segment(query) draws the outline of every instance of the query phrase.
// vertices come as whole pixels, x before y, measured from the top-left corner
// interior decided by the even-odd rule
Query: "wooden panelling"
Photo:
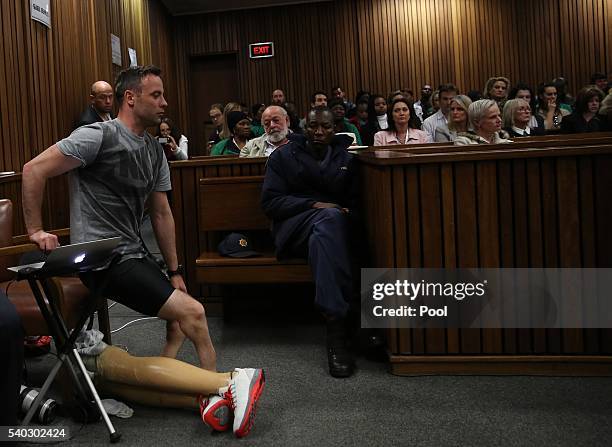
[[[341,84],[352,98],[360,88],[385,94],[400,87],[412,88],[418,96],[421,84],[455,82],[464,92],[473,89],[481,90],[489,76],[505,75],[515,82],[523,80],[535,87],[540,82],[564,75],[574,93],[587,82],[593,71],[612,72],[612,39],[608,24],[612,21],[612,0],[337,0],[332,3],[324,3],[175,17],[173,26],[176,42],[177,72],[182,122],[193,131],[187,112],[189,58],[193,56],[229,52],[238,53],[239,80],[234,97],[248,104],[269,101],[273,89],[282,87],[302,115],[309,104],[309,94],[318,89],[329,90],[336,83]],[[276,53],[273,58],[254,60],[247,58],[248,43],[274,40]]]
[[[561,147],[523,149],[531,143],[516,143],[508,150],[489,154],[482,148],[471,155],[459,152],[431,154],[407,147],[406,152],[365,152],[360,155],[363,179],[368,186],[362,195],[369,240],[375,240],[378,246],[393,246],[396,257],[391,257],[378,250],[372,251],[372,262],[376,267],[447,268],[528,268],[549,267],[553,268],[608,267],[610,263],[611,239],[606,230],[612,223],[612,214],[605,201],[612,189],[609,171],[612,167],[612,152],[609,136],[607,144],[580,147],[581,152],[569,152]],[[388,349],[401,360],[418,355],[526,355],[611,354],[608,329],[395,329]],[[369,184],[373,178],[383,179],[392,175],[392,190],[384,191]],[[394,231],[383,231],[378,222],[393,215]],[[573,313],[579,315],[590,310],[578,308]],[[416,372],[411,368],[403,372]]]
[[[57,229],[69,227],[70,222],[67,189],[67,176],[63,175],[50,180],[46,189],[42,209],[43,224],[46,229]],[[9,198],[13,203],[14,210],[13,219],[13,235],[16,237],[27,234],[25,227],[22,209],[21,182],[21,174],[17,173],[9,176],[4,176],[0,178],[0,198]]]
[[[23,164],[52,144],[70,133],[76,120],[87,105],[90,86],[94,81],[103,79],[112,83],[120,69],[129,65],[127,47],[136,49],[139,64],[153,63],[163,68],[170,113],[175,109],[177,94],[175,77],[172,35],[170,31],[170,18],[161,3],[153,0],[51,0],[51,29],[30,19],[30,2],[19,0],[1,0],[0,5],[0,58],[3,62],[0,66],[0,108],[1,148],[0,170],[20,171]],[[112,65],[110,38],[111,32],[121,38],[122,67]]]
[[[30,20],[28,1],[4,0],[0,3],[0,59],[4,62],[0,68],[0,125],[2,129],[0,169],[20,171],[22,164],[68,133],[86,105],[90,83],[101,78],[112,82],[121,67],[111,65],[110,33],[121,38],[123,66],[128,64],[127,47],[136,49],[139,64],[153,63],[162,67],[169,107],[167,112],[190,137],[201,123],[189,122],[189,69],[191,56],[221,53],[237,53],[239,80],[234,98],[249,104],[269,100],[272,90],[281,86],[302,114],[308,106],[310,93],[317,89],[329,90],[335,83],[343,86],[351,97],[361,88],[384,93],[403,86],[417,91],[423,83],[455,82],[462,90],[481,89],[488,76],[506,74],[512,81],[525,80],[533,85],[558,75],[566,75],[573,93],[588,80],[591,71],[612,72],[612,33],[608,25],[612,20],[612,0],[347,0],[187,16],[171,17],[158,0],[51,0],[51,29]],[[276,55],[271,59],[249,60],[247,53],[248,43],[274,40]]]

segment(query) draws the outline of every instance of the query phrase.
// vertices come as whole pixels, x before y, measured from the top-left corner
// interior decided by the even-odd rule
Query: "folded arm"
[[[271,219],[276,220],[283,220],[300,213],[313,207],[316,201],[310,198],[306,198],[295,196],[290,194],[289,187],[281,166],[276,157],[271,156],[268,161],[266,169],[266,173],[262,190],[261,202],[264,213]]]

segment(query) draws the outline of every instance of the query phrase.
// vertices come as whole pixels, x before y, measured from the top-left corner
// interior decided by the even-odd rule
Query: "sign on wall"
[[[130,62],[130,67],[134,67],[138,65],[137,60],[137,54],[135,49],[131,48],[128,47],[128,51]]]
[[[31,19],[39,22],[49,28],[51,27],[50,24],[51,19],[50,16],[50,0],[30,0],[31,12]]]
[[[121,53],[120,38],[117,36],[111,33],[111,40],[112,58],[112,62],[113,64],[121,66],[122,62]]]
[[[253,59],[258,58],[265,58],[274,56],[274,46],[273,42],[267,42],[263,43],[257,43],[249,44],[249,57]]]

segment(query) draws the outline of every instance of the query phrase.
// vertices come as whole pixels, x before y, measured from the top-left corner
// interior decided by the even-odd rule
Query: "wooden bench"
[[[313,281],[306,259],[292,259],[280,262],[276,258],[270,235],[270,222],[261,209],[260,200],[263,176],[253,176],[200,178],[198,204],[200,220],[200,231],[214,233],[216,241],[220,241],[225,235],[231,232],[245,233],[252,242],[256,251],[260,252],[263,256],[247,258],[236,258],[220,256],[216,251],[205,251],[196,259],[196,280],[201,283],[216,284],[302,283]]]

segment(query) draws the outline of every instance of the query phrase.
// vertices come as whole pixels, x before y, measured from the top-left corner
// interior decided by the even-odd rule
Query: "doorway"
[[[239,97],[237,62],[237,53],[198,56],[192,57],[190,61],[190,98],[189,102],[190,112],[189,140],[190,154],[197,155],[207,155],[207,145],[208,137],[214,129],[209,116],[210,106],[215,103],[220,103],[224,104]]]

